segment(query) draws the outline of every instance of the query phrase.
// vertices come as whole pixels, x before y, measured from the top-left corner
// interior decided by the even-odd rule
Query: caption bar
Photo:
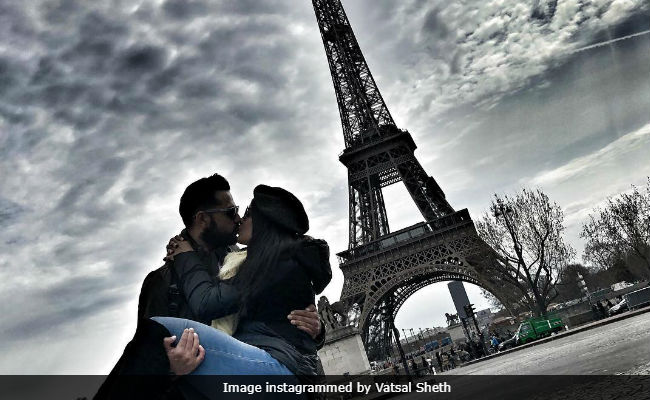
[[[289,384],[287,383],[275,384],[267,382],[264,385],[260,384],[237,384],[223,383],[223,393],[230,393],[256,394],[261,393],[292,393],[296,394],[311,393],[353,393],[368,394],[372,392],[385,393],[451,393],[451,385],[445,382],[435,383],[420,382],[415,384],[411,383],[398,384],[392,383],[384,383],[364,384],[359,382],[336,385],[337,384]]]

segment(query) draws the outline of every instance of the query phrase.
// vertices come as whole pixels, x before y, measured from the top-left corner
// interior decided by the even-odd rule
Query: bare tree
[[[584,224],[580,236],[586,240],[584,259],[602,268],[609,268],[618,260],[632,254],[644,263],[648,271],[650,271],[650,179],[649,177],[644,191],[632,184],[632,191],[613,198],[608,198],[606,204],[603,209],[597,208],[589,217],[588,222]]]
[[[483,288],[481,288],[481,295],[487,300],[490,307],[491,308],[495,308],[499,309],[503,308],[503,305],[502,305],[500,300],[489,291]]]
[[[537,316],[546,314],[548,306],[558,293],[555,287],[561,275],[576,253],[572,247],[564,242],[563,237],[564,227],[563,223],[564,217],[561,208],[555,203],[551,203],[548,198],[540,189],[532,190],[524,189],[513,197],[496,195],[491,204],[491,213],[486,213],[476,224],[477,232],[486,243],[496,251],[496,257],[488,263],[489,273],[519,291],[520,302]]]

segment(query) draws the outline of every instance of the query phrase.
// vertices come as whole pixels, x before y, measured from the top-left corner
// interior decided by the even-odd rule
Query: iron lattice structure
[[[349,320],[357,322],[370,359],[385,359],[393,339],[391,335],[392,322],[404,301],[418,290],[432,283],[449,280],[462,280],[482,286],[501,299],[505,285],[489,277],[481,264],[493,258],[493,252],[478,236],[467,210],[455,211],[448,202],[443,191],[432,176],[428,176],[414,155],[416,145],[409,132],[397,127],[376,84],[357,42],[340,0],[312,0],[334,85],[343,131],[345,148],[339,159],[348,168],[349,202],[349,248],[338,254],[341,269],[344,275],[344,284],[338,309],[355,310],[361,314]],[[426,221],[391,234],[388,222],[382,188],[402,181]]]

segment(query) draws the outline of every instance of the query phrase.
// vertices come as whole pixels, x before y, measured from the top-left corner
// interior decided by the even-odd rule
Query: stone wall
[[[363,374],[370,370],[370,366],[364,346],[361,337],[356,330],[351,327],[347,327],[342,329],[338,329],[332,333],[332,336],[329,331],[325,345],[318,352],[324,370],[327,375],[341,375],[345,373],[354,374]]]

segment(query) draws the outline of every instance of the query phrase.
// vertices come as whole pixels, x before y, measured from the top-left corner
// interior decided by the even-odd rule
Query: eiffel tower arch
[[[448,202],[443,191],[434,178],[426,173],[414,154],[417,147],[410,133],[397,127],[381,95],[357,42],[340,0],[312,0],[334,85],[342,125],[345,148],[339,159],[348,171],[349,205],[349,248],[337,254],[344,277],[344,283],[340,299],[336,306],[343,318],[354,322],[361,333],[370,359],[384,359],[393,340],[392,333],[397,312],[406,300],[421,288],[440,281],[459,280],[475,284],[491,292],[509,309],[507,292],[513,289],[488,272],[496,254],[479,238],[467,209],[456,211]],[[425,221],[395,232],[390,232],[382,188],[402,181]]]
[[[371,359],[385,359],[386,351],[390,346],[392,324],[400,308],[408,298],[422,288],[437,282],[459,280],[477,285],[493,293],[507,309],[511,307],[503,291],[511,289],[488,274],[486,264],[493,260],[494,253],[477,235],[468,213],[466,209],[432,221],[420,223],[385,236],[377,243],[371,243],[372,252],[360,247],[365,256],[345,251],[338,254],[344,282],[340,303],[348,310],[359,309],[360,313],[355,319]]]

